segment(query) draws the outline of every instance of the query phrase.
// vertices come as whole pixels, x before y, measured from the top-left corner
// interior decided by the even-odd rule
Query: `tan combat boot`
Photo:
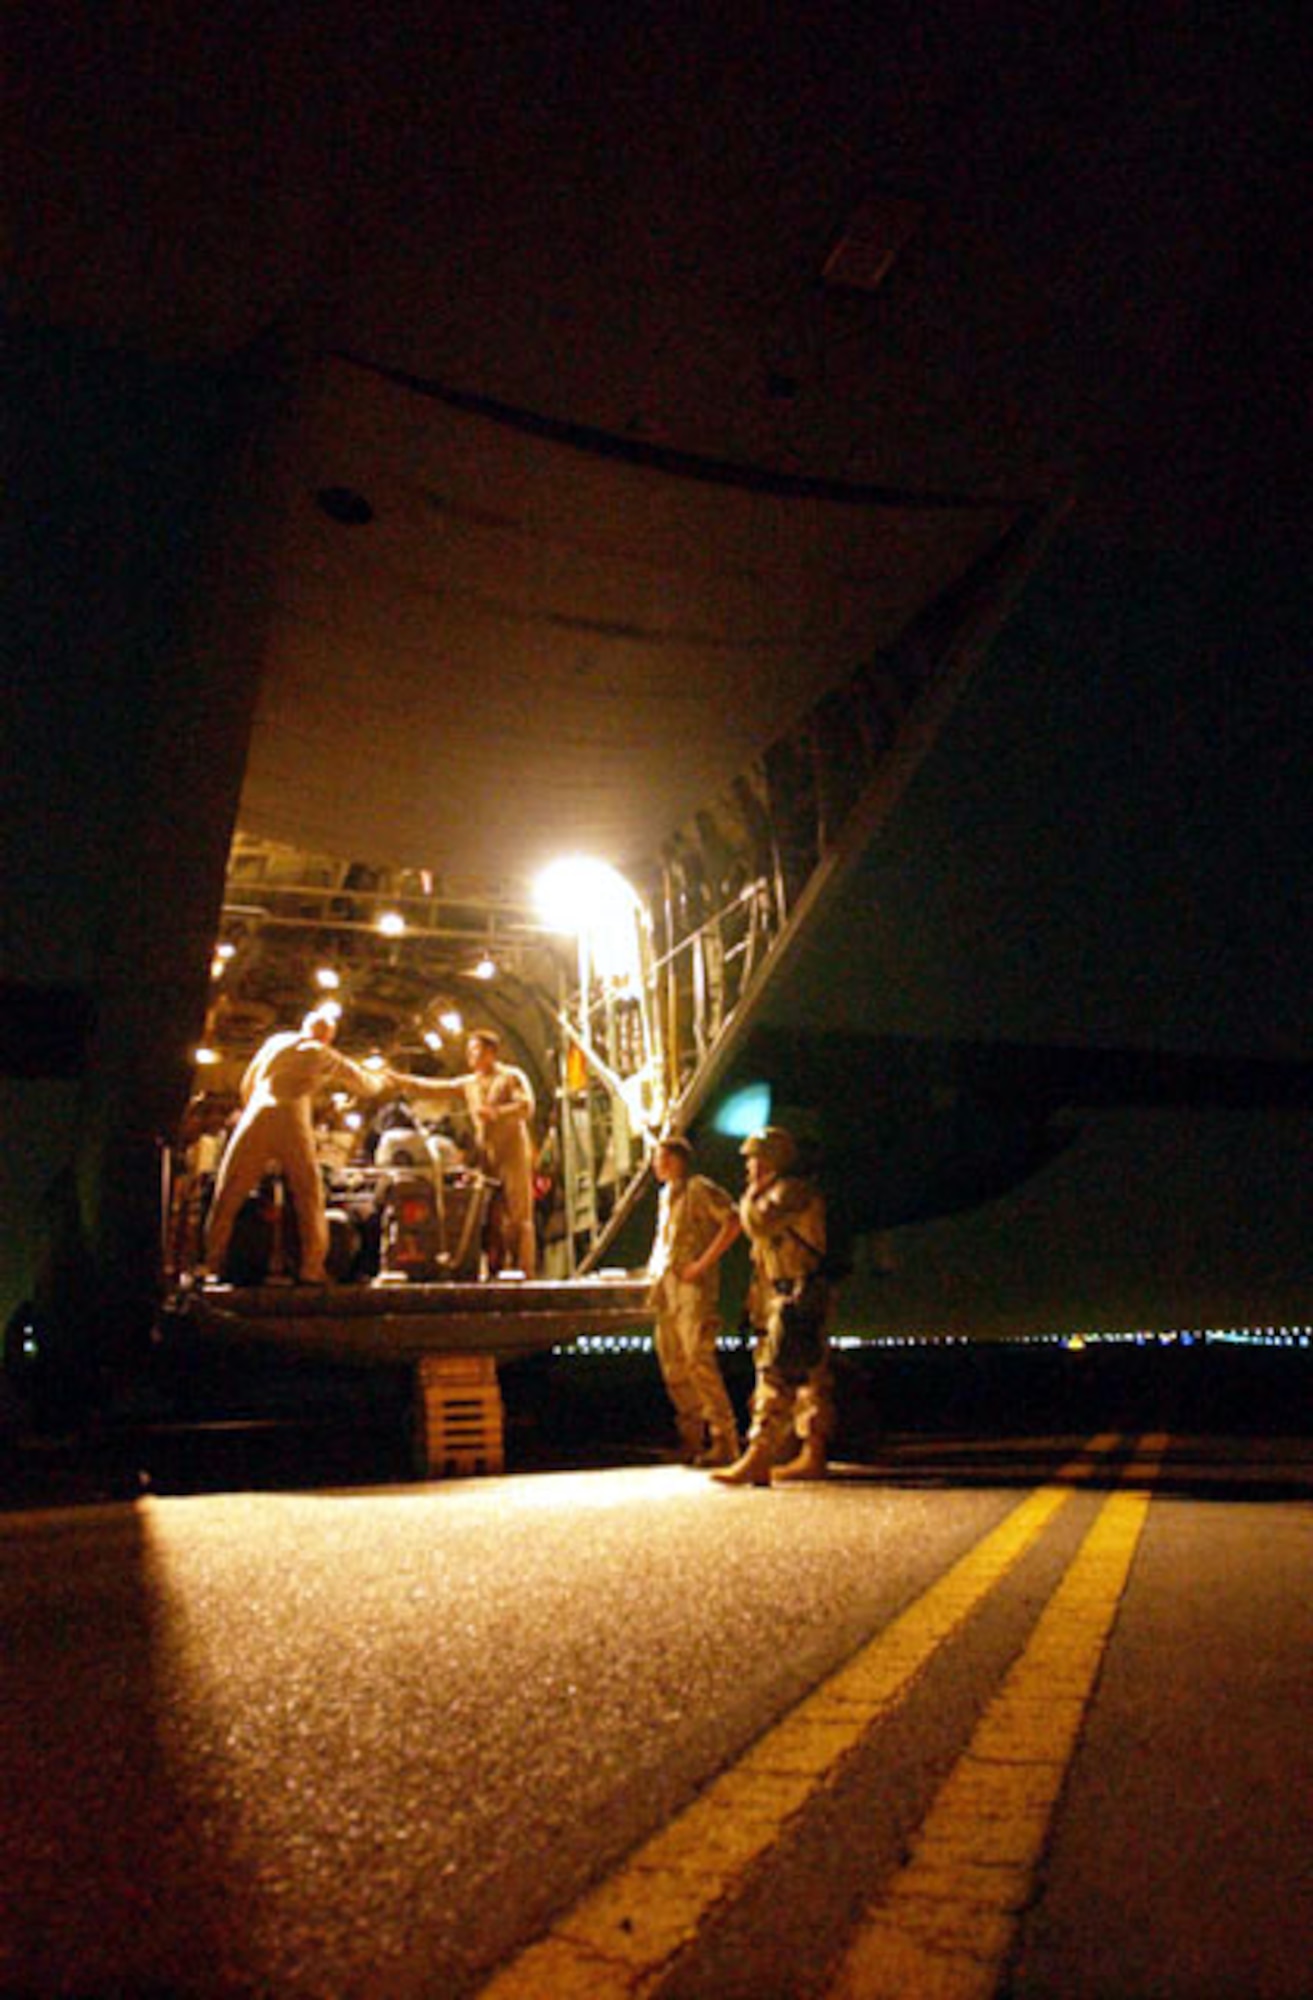
[[[811,1431],[803,1441],[800,1451],[789,1461],[775,1470],[774,1479],[778,1481],[819,1481],[826,1477],[828,1456],[825,1436]]]
[[[695,1466],[701,1464],[705,1443],[705,1431],[701,1420],[683,1419],[678,1421],[679,1453],[682,1463]]]
[[[730,1465],[712,1472],[711,1478],[721,1484],[737,1486],[750,1485],[760,1487],[770,1486],[771,1479],[772,1448],[768,1441],[760,1436],[750,1440],[744,1453]]]
[[[736,1432],[719,1432],[713,1431],[709,1445],[694,1461],[702,1469],[729,1468],[739,1459],[742,1447]]]

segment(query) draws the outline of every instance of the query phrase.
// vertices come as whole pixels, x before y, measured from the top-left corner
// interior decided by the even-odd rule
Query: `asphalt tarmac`
[[[940,1991],[1037,1996],[1306,1996],[1310,1928],[1313,1443],[1254,1429],[1246,1436],[893,1434],[819,1488],[729,1493],[676,1464],[605,1465],[433,1483],[249,1486],[12,1508],[0,1521],[0,1795],[0,1991],[7,1995],[424,1996],[656,1992],[689,2000]]]

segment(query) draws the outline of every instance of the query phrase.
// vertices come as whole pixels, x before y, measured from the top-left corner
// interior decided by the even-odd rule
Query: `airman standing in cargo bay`
[[[655,1347],[663,1379],[674,1410],[684,1456],[694,1464],[729,1466],[740,1456],[737,1423],[716,1356],[716,1339],[720,1324],[717,1300],[719,1259],[741,1231],[733,1199],[711,1180],[692,1171],[693,1149],[686,1137],[664,1136],[655,1145],[651,1167],[660,1186],[657,1225],[648,1269],[652,1284],[649,1300],[655,1314]]]
[[[469,1073],[449,1079],[397,1073],[394,1081],[409,1096],[446,1102],[462,1100],[474,1126],[481,1166],[501,1184],[497,1204],[499,1241],[494,1247],[495,1268],[512,1267],[527,1276],[534,1276],[536,1265],[533,1193],[534,1150],[531,1127],[536,1105],[532,1087],[523,1070],[500,1059],[500,1037],[493,1028],[472,1030],[466,1044]]]
[[[712,1478],[727,1485],[767,1486],[776,1480],[822,1479],[826,1473],[829,1440],[834,1430],[834,1404],[826,1334],[831,1292],[827,1276],[826,1204],[816,1184],[796,1172],[799,1152],[790,1132],[770,1125],[751,1135],[740,1148],[746,1161],[747,1187],[737,1210],[753,1261],[747,1308],[755,1334],[756,1379],[747,1448],[733,1465],[713,1472]],[[792,1460],[776,1469],[774,1461],[792,1430],[797,1431],[802,1447]]]

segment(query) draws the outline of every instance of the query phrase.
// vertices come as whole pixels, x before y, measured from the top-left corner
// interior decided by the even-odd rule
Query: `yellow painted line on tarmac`
[[[1118,1443],[1117,1433],[1091,1438],[1081,1455],[1061,1468],[1054,1482],[1036,1490],[865,1647],[760,1739],[688,1807],[489,1980],[479,2000],[636,2000],[652,1990],[678,1952],[690,1943],[710,1911],[733,1894],[746,1869],[766,1850],[876,1721],[901,1701],[933,1656],[1034,1543],[1080,1483]]]
[[[982,1717],[966,1751],[941,1789],[912,1845],[911,1856],[869,1908],[827,1994],[833,2000],[993,2000],[1023,1912],[1030,1902],[1040,1857],[1142,1532],[1166,1437],[1145,1437],[1124,1473],[1126,1484],[1107,1499],[1016,1663]]]

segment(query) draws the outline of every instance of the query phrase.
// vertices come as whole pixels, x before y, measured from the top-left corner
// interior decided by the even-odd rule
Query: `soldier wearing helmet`
[[[773,1481],[824,1477],[834,1421],[832,1385],[824,1332],[829,1296],[824,1274],[827,1248],[825,1199],[817,1185],[799,1172],[798,1148],[790,1131],[769,1125],[750,1135],[740,1149],[746,1163],[747,1185],[737,1213],[751,1250],[752,1272],[748,1295],[748,1314],[756,1336],[756,1379],[747,1447],[737,1462],[711,1475],[723,1484],[766,1486]],[[801,1301],[803,1289],[818,1324],[815,1357],[802,1374],[789,1361],[780,1339],[782,1310]],[[774,1461],[792,1430],[802,1442],[796,1457],[776,1469]]]

